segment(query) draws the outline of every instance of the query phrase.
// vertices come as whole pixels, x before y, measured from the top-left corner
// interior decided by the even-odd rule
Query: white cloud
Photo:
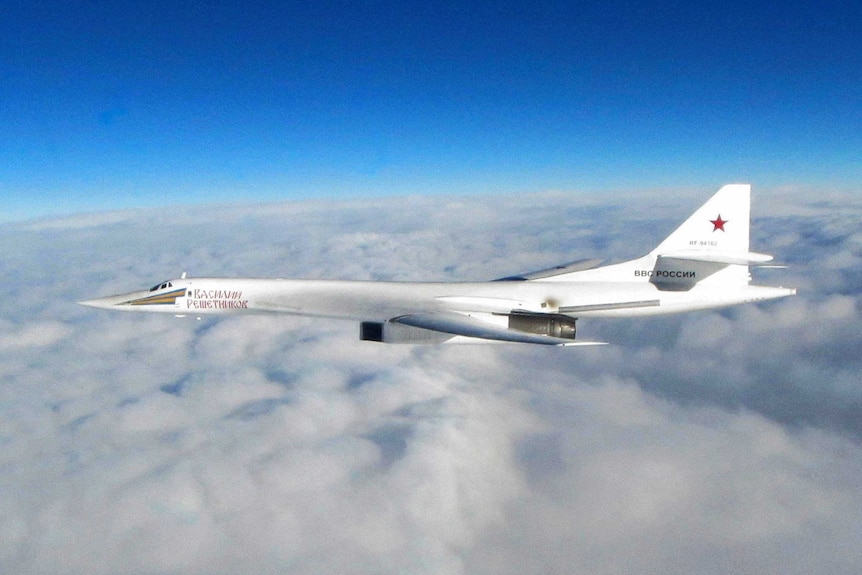
[[[609,380],[598,386],[555,385],[541,391],[548,398],[539,411],[568,409],[572,413],[539,442],[526,442],[523,457],[529,466],[538,461],[528,496],[517,498],[505,527],[490,533],[470,571],[514,573],[561,572],[612,573],[629,571],[677,573],[773,572],[796,573],[828,571],[836,565],[835,552],[852,544],[862,517],[854,489],[860,485],[859,444],[815,431],[793,434],[773,422],[746,411],[732,413],[710,408],[685,408],[653,399],[632,384]],[[619,401],[637,414],[632,420],[621,419],[605,406],[610,396],[623,398]],[[845,553],[837,562],[847,570],[859,560]],[[553,454],[535,458],[529,450],[550,445]]]
[[[66,325],[57,321],[44,321],[37,323],[20,326],[6,325],[0,327],[0,349],[11,351],[34,347],[43,348],[53,345],[68,335],[72,330]]]
[[[0,308],[0,571],[20,573],[318,573],[323,572],[502,573],[735,572],[826,573],[859,571],[862,557],[853,550],[862,526],[862,396],[858,382],[862,240],[856,230],[861,213],[854,203],[765,202],[781,211],[757,213],[753,250],[774,253],[792,268],[769,271],[764,281],[804,287],[800,296],[771,305],[640,321],[582,321],[581,334],[615,342],[602,349],[552,350],[523,346],[407,347],[360,343],[355,323],[253,315],[214,321],[100,312],[74,306],[75,300],[147,286],[185,270],[194,275],[341,277],[384,279],[488,279],[585,257],[624,258],[649,249],[698,203],[652,197],[613,206],[585,197],[549,194],[530,198],[484,198],[235,206],[100,215],[66,221],[5,225],[0,238],[0,264],[8,289]]]

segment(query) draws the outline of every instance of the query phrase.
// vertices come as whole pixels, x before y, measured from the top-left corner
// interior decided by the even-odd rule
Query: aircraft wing
[[[431,313],[411,314],[394,318],[389,321],[399,324],[454,335],[505,342],[528,343],[563,346],[590,345],[604,345],[604,342],[599,342],[569,339],[527,332],[487,322],[465,314],[450,312],[435,312]]]
[[[526,281],[544,279],[561,275],[595,268],[603,261],[599,259],[582,259],[576,261],[540,270],[522,274],[500,278],[493,281]]]

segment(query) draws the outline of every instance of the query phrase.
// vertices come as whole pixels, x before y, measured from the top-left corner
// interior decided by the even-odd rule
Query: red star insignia
[[[717,230],[725,231],[724,226],[728,221],[722,219],[720,213],[715,220],[709,220],[714,226],[713,232]]]

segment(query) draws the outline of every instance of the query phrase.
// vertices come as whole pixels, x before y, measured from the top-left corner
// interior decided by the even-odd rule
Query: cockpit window
[[[152,287],[149,291],[152,292],[170,287],[172,287],[172,283],[170,282],[163,282],[165,283],[158,284]]]

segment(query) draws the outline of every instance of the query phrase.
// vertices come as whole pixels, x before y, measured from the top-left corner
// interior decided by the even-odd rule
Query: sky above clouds
[[[579,190],[625,195],[650,187],[715,187],[731,181],[751,181],[762,187],[852,188],[860,183],[862,76],[862,13],[856,2],[547,2],[532,7],[516,2],[313,2],[198,3],[120,1],[107,5],[82,2],[12,3],[0,22],[0,190],[3,220],[127,207],[306,198]]]
[[[0,228],[0,270],[7,283],[0,311],[0,571],[14,573],[585,573],[854,573],[862,566],[857,540],[862,527],[862,398],[860,384],[861,203],[851,195],[754,194],[752,250],[775,254],[791,268],[757,272],[763,283],[798,286],[801,295],[765,305],[647,320],[584,320],[578,324],[581,335],[613,343],[596,349],[547,349],[536,346],[389,346],[358,341],[357,324],[264,316],[208,320],[114,313],[75,306],[77,300],[144,287],[186,271],[193,275],[476,280],[494,278],[584,257],[624,258],[649,250],[713,190],[698,195],[651,194],[634,202],[599,199],[591,194],[316,201],[120,211],[7,224]]]

